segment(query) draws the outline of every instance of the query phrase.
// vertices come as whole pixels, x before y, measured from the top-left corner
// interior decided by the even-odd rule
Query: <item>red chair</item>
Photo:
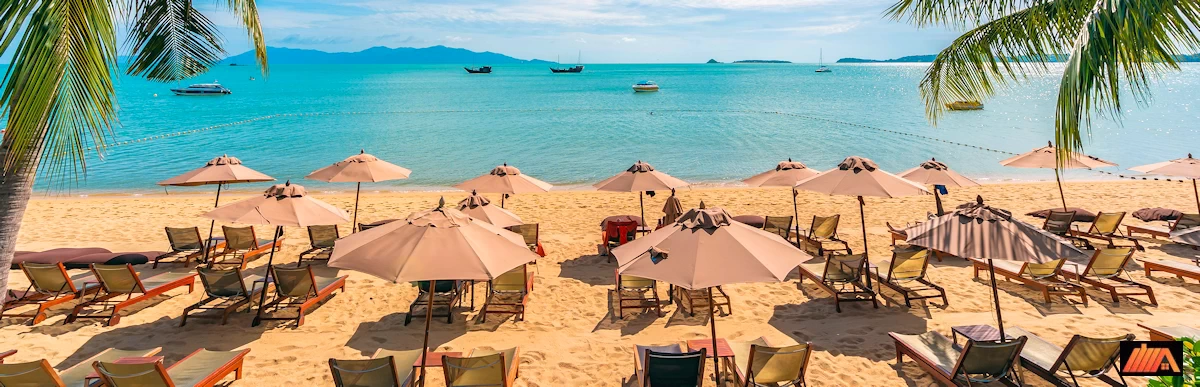
[[[639,226],[637,222],[633,221],[611,221],[606,224],[602,234],[602,243],[606,255],[611,255],[611,248],[620,246],[631,240],[636,239],[636,232]]]

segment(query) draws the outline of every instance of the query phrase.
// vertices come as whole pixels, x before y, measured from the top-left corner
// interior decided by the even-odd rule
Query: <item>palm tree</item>
[[[906,20],[919,27],[971,28],[940,52],[927,71],[920,85],[928,117],[935,123],[947,103],[960,100],[984,100],[1007,83],[1024,80],[1028,75],[1062,71],[1057,100],[1054,137],[1062,164],[1068,152],[1082,150],[1082,132],[1089,131],[1093,112],[1119,119],[1122,109],[1121,88],[1127,88],[1137,101],[1148,101],[1150,82],[1166,70],[1179,70],[1178,55],[1196,52],[1200,45],[1195,27],[1200,20],[1200,0],[900,0],[885,12],[895,20]],[[1069,55],[1064,66],[1050,66],[1046,61],[1062,54]]]
[[[0,0],[0,53],[12,53],[11,62],[4,76],[0,104],[7,123],[0,146],[0,298],[7,294],[8,276],[19,229],[39,171],[52,180],[86,174],[86,158],[89,147],[102,153],[111,135],[112,123],[116,120],[113,78],[118,70],[116,23],[123,20],[128,26],[127,47],[131,56],[125,73],[163,82],[176,81],[203,73],[224,56],[221,37],[212,21],[192,7],[192,0]],[[254,0],[221,0],[221,6],[234,14],[246,29],[255,47],[258,62],[265,75],[267,68],[265,47]]]

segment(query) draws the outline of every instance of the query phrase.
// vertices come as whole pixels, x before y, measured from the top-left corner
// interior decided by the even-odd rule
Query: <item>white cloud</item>
[[[583,38],[579,38],[575,40],[575,42],[585,44],[587,44],[587,40]]]
[[[813,25],[773,28],[769,28],[745,30],[741,32],[757,33],[758,32],[781,32],[794,33],[804,35],[816,35],[821,36],[838,34],[850,31],[859,26],[860,22],[855,21],[821,25]]]
[[[764,10],[778,10],[784,8],[801,8],[833,4],[835,0],[641,0],[639,4],[658,7],[672,7],[706,9],[741,10],[759,9]]]
[[[472,40],[473,39],[469,37],[451,36],[445,36],[444,41],[449,42],[467,42]]]
[[[628,37],[623,37],[619,39],[621,42],[630,43],[635,42],[638,40],[636,38]]]

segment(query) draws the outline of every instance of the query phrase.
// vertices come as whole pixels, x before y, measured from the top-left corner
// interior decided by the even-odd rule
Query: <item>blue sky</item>
[[[582,50],[585,63],[675,63],[698,62],[713,58],[722,61],[745,59],[781,59],[802,62],[817,62],[819,49],[823,49],[827,62],[843,57],[889,58],[907,55],[936,53],[956,36],[951,30],[922,30],[884,18],[883,13],[895,0],[448,0],[444,1],[334,0],[265,0],[257,2],[268,45],[334,51],[355,51],[374,46],[415,47],[442,45],[502,53],[524,59],[532,58],[575,62],[576,52]],[[231,55],[246,51],[250,47],[234,18],[221,11],[201,8],[223,29]],[[197,1],[197,8],[210,6]]]

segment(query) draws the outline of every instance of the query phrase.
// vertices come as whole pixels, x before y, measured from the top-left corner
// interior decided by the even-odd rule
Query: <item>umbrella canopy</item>
[[[473,192],[470,196],[462,200],[458,204],[458,210],[474,219],[483,221],[502,228],[524,224],[524,222],[515,214],[505,209],[496,206],[490,205],[490,201],[485,197]]]
[[[265,225],[306,227],[313,225],[333,225],[350,221],[346,212],[327,203],[308,196],[305,187],[288,183],[277,184],[267,189],[263,195],[240,201],[219,207],[202,216],[221,222]]]
[[[684,187],[690,184],[686,182],[659,171],[647,163],[639,161],[625,171],[593,185],[597,190],[615,192],[641,192],[667,190]]]
[[[1136,171],[1151,174],[1180,177],[1191,179],[1193,183],[1193,187],[1198,211],[1200,211],[1200,190],[1197,189],[1197,184],[1196,180],[1200,178],[1200,160],[1196,159],[1189,153],[1186,158],[1176,159],[1164,162],[1134,167],[1129,169]]]
[[[455,188],[482,193],[494,193],[513,194],[546,192],[553,188],[551,184],[542,181],[521,173],[518,168],[505,164],[496,167],[488,173],[456,185]]]
[[[948,187],[969,187],[980,186],[977,182],[963,176],[954,171],[950,170],[948,166],[942,162],[937,161],[934,157],[916,167],[898,174],[900,177],[920,184],[929,185],[940,185]]]
[[[672,195],[667,198],[664,204],[663,210],[664,216],[664,224],[674,223],[683,212],[682,205],[678,198],[674,194],[674,190],[672,190]]]
[[[907,229],[907,243],[943,252],[964,258],[995,259],[1040,263],[1059,258],[1086,260],[1087,256],[1069,242],[1043,230],[1039,227],[1013,218],[1010,212],[983,204],[982,198],[977,198],[976,202],[964,204],[947,214]]]
[[[224,184],[271,181],[276,179],[244,166],[238,158],[224,155],[207,162],[205,166],[171,178],[158,182],[159,186],[195,186],[213,184]]]
[[[834,195],[884,197],[889,198],[914,195],[931,194],[924,186],[885,171],[878,167],[872,160],[857,156],[851,156],[842,161],[836,168],[826,171],[796,184],[796,189]]]
[[[483,221],[477,221],[457,210],[439,205],[436,209],[412,213],[406,220],[392,222],[337,240],[329,262],[330,267],[353,270],[372,275],[393,282],[440,280],[489,280],[514,268],[535,260],[539,257],[529,249],[520,235]]]
[[[807,167],[803,163],[789,160],[778,163],[775,168],[743,180],[744,183],[752,187],[789,186],[794,186],[801,181],[807,179],[820,173],[820,172]]]
[[[1035,149],[1030,151],[1001,161],[1000,164],[1004,166],[1020,168],[1033,168],[1060,169],[1057,160],[1057,150],[1052,143],[1048,142],[1048,146]],[[1069,154],[1063,168],[1068,169],[1087,169],[1116,166],[1117,164],[1091,156],[1073,152]]]
[[[388,181],[408,178],[412,174],[410,170],[379,159],[371,154],[365,154],[365,149],[358,154],[350,157],[326,167],[314,171],[305,177],[307,179],[328,182],[355,182],[355,183]]]

